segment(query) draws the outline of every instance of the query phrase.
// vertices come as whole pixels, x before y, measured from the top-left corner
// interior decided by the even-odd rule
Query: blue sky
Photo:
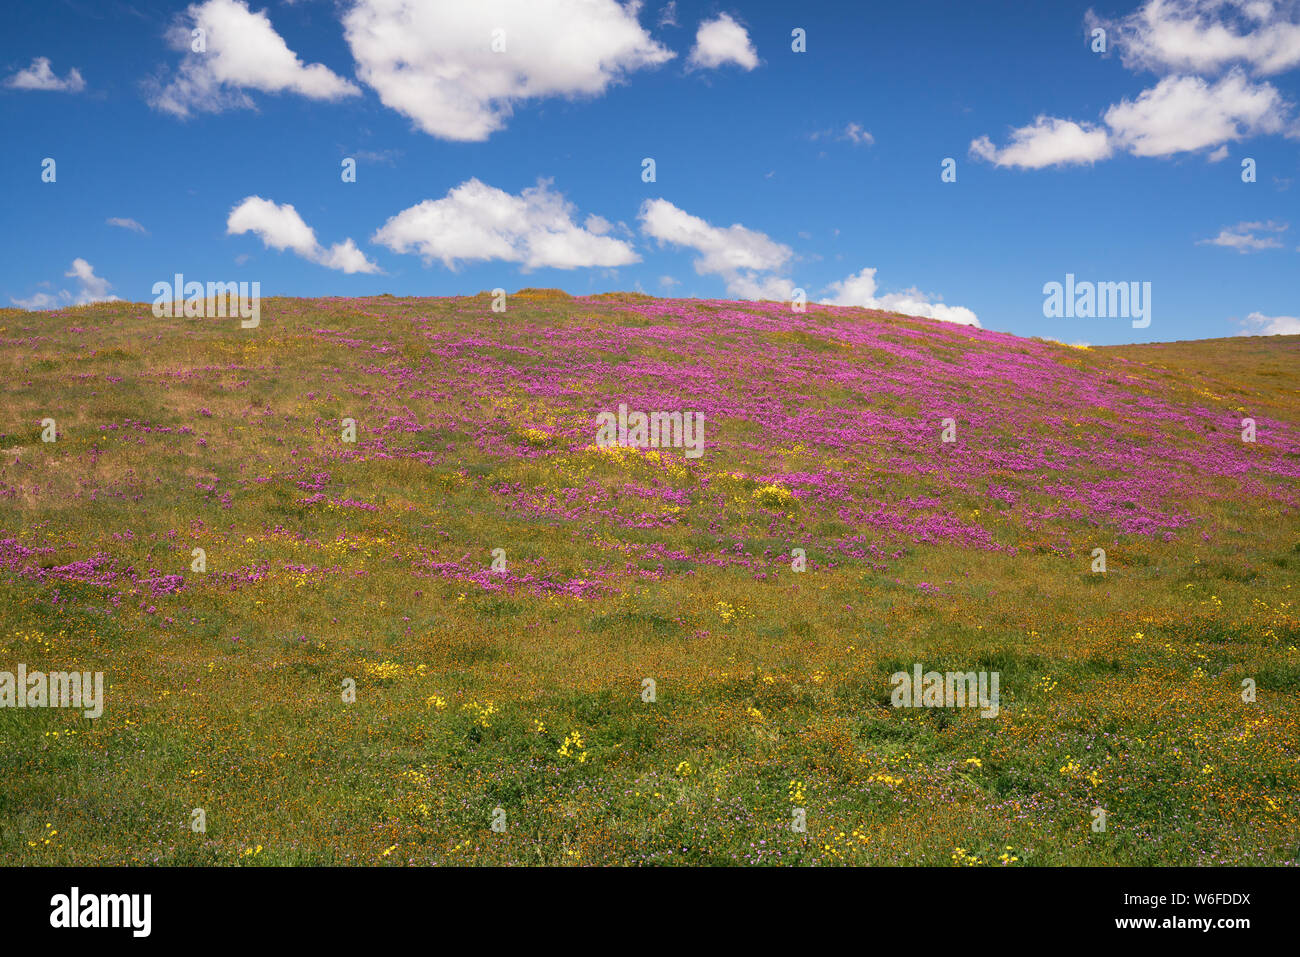
[[[1263,0],[1159,0],[1127,4],[654,2],[636,8],[610,0],[424,0],[415,16],[408,0],[135,3],[22,1],[8,4],[0,47],[3,201],[0,303],[50,307],[109,296],[148,302],[159,280],[260,281],[263,296],[450,295],[550,285],[578,294],[629,288],[672,296],[787,298],[797,286],[810,298],[898,309],[1012,333],[1099,344],[1300,331],[1300,3]],[[1043,286],[1070,273],[1080,281],[1151,283],[1151,325],[1135,329],[1127,318],[1045,318]],[[340,179],[344,158],[356,158],[356,183]],[[806,30],[806,53],[791,50],[793,29]],[[941,181],[943,159],[956,160],[956,182]],[[1094,53],[1093,29],[1106,30],[1107,51]],[[44,158],[55,159],[55,182],[41,181]],[[642,181],[643,158],[655,159],[655,182]],[[1256,182],[1242,182],[1244,158],[1255,160]],[[204,29],[204,51],[191,50],[193,28]]]

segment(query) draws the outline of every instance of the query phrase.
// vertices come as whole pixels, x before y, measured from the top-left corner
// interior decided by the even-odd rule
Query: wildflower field
[[[0,852],[6,864],[559,864],[1294,865],[1300,861],[1300,337],[1085,348],[851,308],[523,292],[494,314],[490,298],[265,299],[256,329],[232,319],[154,319],[148,305],[114,302],[44,313],[0,310],[0,666],[104,672],[104,712],[93,720],[72,709],[0,709]],[[597,446],[595,416],[618,407],[703,413],[703,452]],[[1000,674],[1000,710],[892,707],[890,675],[915,667]]]

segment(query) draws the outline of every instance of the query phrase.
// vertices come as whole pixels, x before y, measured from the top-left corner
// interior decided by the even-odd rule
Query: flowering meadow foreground
[[[0,309],[0,670],[103,672],[103,716],[68,708],[0,708],[0,854],[6,864],[595,864],[1294,865],[1300,861],[1300,390],[1300,339],[1277,337],[1086,349],[858,309],[609,295],[581,298],[525,289],[494,314],[490,298],[264,300],[256,329],[232,319],[154,318],[148,304],[105,303],[42,314]],[[703,452],[596,446],[597,415],[627,409],[702,414]],[[892,707],[891,674],[923,670],[998,673],[999,709]]]

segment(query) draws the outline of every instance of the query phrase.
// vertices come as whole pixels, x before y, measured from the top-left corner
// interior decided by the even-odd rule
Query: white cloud
[[[1012,143],[999,150],[986,135],[971,142],[970,151],[972,155],[1003,167],[1010,166],[1033,169],[1056,165],[1079,164],[1091,164],[1109,157],[1114,151],[1107,132],[1093,125],[1040,115],[1032,125],[1012,130]]]
[[[1272,248],[1281,248],[1283,244],[1277,236],[1289,228],[1289,224],[1270,221],[1264,222],[1243,222],[1233,226],[1223,228],[1215,238],[1198,240],[1198,244],[1214,245],[1237,249],[1241,253]],[[1270,233],[1275,235],[1255,235],[1258,233]]]
[[[546,267],[565,269],[599,266],[615,267],[637,262],[640,258],[629,244],[599,232],[610,224],[600,217],[589,217],[585,229],[573,222],[574,207],[545,180],[515,196],[473,178],[450,190],[442,200],[427,200],[393,215],[374,235],[371,240],[399,253],[418,252],[427,261],[438,259],[451,270],[461,261],[497,260],[520,263],[525,270]]]
[[[874,145],[874,136],[858,123],[850,122],[840,131],[833,129],[828,129],[816,131],[810,134],[809,138],[814,141],[825,138],[830,138],[853,143],[857,145]]]
[[[66,77],[60,78],[52,70],[50,60],[45,57],[36,57],[27,69],[18,71],[5,81],[5,86],[14,89],[40,91],[79,92],[85,89],[85,82],[77,68],[71,68]]]
[[[1284,316],[1269,317],[1258,312],[1253,312],[1240,322],[1244,328],[1238,335],[1300,335],[1300,317]]]
[[[408,117],[424,132],[447,140],[482,141],[504,126],[517,101],[558,96],[598,96],[627,73],[666,62],[675,54],[656,43],[637,22],[638,5],[623,6],[611,0],[357,0],[343,18],[345,35],[357,64],[359,78],[375,89],[384,105]],[[504,31],[504,52],[493,52],[493,37],[496,30]]]
[[[14,304],[27,310],[45,310],[67,305],[78,305],[106,301],[118,301],[118,297],[107,292],[112,286],[107,280],[95,275],[93,266],[83,258],[75,258],[65,277],[79,280],[79,289],[75,292],[67,290],[60,290],[54,293],[37,293],[27,299],[10,299]]]
[[[139,232],[143,234],[148,234],[147,230],[137,221],[131,218],[117,217],[111,217],[106,220],[106,224],[127,229],[133,231]]]
[[[1075,162],[1094,162],[1122,150],[1141,157],[1162,157],[1201,150],[1209,162],[1220,162],[1229,156],[1228,145],[1254,135],[1284,132],[1291,137],[1300,136],[1300,127],[1288,126],[1293,105],[1274,86],[1250,77],[1276,75],[1300,67],[1300,0],[1145,0],[1137,11],[1121,19],[1108,19],[1089,10],[1086,17],[1089,28],[1102,27],[1129,69],[1150,71],[1163,75],[1156,85],[1109,107],[1103,115],[1104,127],[1039,116],[1034,125],[1015,131],[1013,143],[1000,151],[986,135],[971,142],[971,154],[998,164],[1036,168]]]
[[[361,162],[380,164],[388,166],[395,166],[397,159],[404,155],[404,151],[395,149],[372,150],[364,149],[358,149],[351,156]]]
[[[849,306],[859,306],[965,325],[979,327],[980,323],[975,313],[968,308],[948,305],[941,302],[933,302],[926,296],[915,289],[877,296],[876,268],[868,267],[842,281],[834,282],[828,287],[833,296],[820,300],[826,304]]]
[[[797,284],[777,273],[793,259],[793,250],[762,233],[737,224],[724,228],[714,226],[662,199],[644,201],[639,214],[643,233],[663,243],[692,249],[700,254],[693,265],[699,275],[718,275],[723,279],[729,294],[739,299],[789,301],[792,297]],[[976,315],[969,309],[932,301],[916,289],[876,296],[875,268],[866,268],[859,273],[829,286],[832,297],[821,300],[825,304],[862,306],[975,326],[979,325]]]
[[[1089,11],[1088,25],[1105,27],[1120,51],[1125,66],[1159,72],[1177,71],[1213,73],[1232,65],[1247,65],[1261,75],[1272,75],[1300,66],[1300,6],[1290,0],[1150,0],[1121,20],[1106,20]]]
[[[57,295],[42,293],[36,293],[27,299],[11,298],[11,302],[22,309],[31,310],[50,310],[71,302],[71,295],[65,291]]]
[[[676,18],[677,10],[677,0],[670,0],[662,9],[658,21],[658,26],[663,27],[676,27],[679,25]]]
[[[1251,82],[1240,69],[1234,69],[1212,84],[1197,76],[1169,76],[1135,98],[1109,107],[1103,118],[1110,131],[1097,126],[1040,115],[1032,125],[1013,130],[1011,143],[1000,149],[985,135],[970,144],[971,155],[998,165],[1036,169],[1049,166],[1096,162],[1110,157],[1118,147],[1140,157],[1163,156],[1220,147],[1206,156],[1214,163],[1227,157],[1226,144],[1255,134],[1281,132],[1290,106],[1271,84]]]
[[[234,108],[251,108],[254,104],[245,89],[271,93],[292,92],[311,99],[332,101],[361,93],[356,86],[319,63],[305,65],[273,27],[265,11],[254,13],[243,0],[211,0],[189,6],[168,35],[172,47],[187,52],[168,83],[155,81],[147,99],[154,108],[185,118],[194,111],[213,112]],[[196,28],[204,30],[205,52],[193,52],[191,31]]]
[[[1134,102],[1126,100],[1109,108],[1104,117],[1116,141],[1138,156],[1165,156],[1180,152],[1201,150],[1258,133],[1275,133],[1283,128],[1283,118],[1288,106],[1276,89],[1268,83],[1252,83],[1240,69],[1234,69],[1213,84],[1195,76],[1170,76],[1140,94]]]
[[[724,278],[729,293],[740,298],[755,299],[764,298],[787,299],[794,286],[790,280],[760,277],[760,273],[769,273],[781,268],[792,258],[793,250],[762,233],[737,224],[724,228],[714,226],[702,219],[687,213],[664,199],[644,200],[639,212],[642,232],[660,242],[693,249],[701,255],[693,264],[698,275],[714,274]]]
[[[746,70],[752,70],[759,65],[759,59],[747,31],[728,14],[722,13],[714,20],[702,22],[697,32],[695,44],[688,57],[688,66],[698,68],[716,68],[728,63],[734,63]]]
[[[104,301],[116,301],[118,297],[107,294],[112,285],[101,277],[96,276],[92,265],[83,258],[75,258],[70,269],[64,276],[80,280],[81,288],[76,297],[76,304]]]
[[[369,261],[350,238],[327,249],[320,245],[313,231],[290,204],[279,205],[270,200],[255,196],[249,196],[231,210],[227,222],[227,235],[236,235],[251,232],[258,236],[267,247],[279,250],[290,249],[303,258],[331,269],[348,273],[375,273],[380,271],[377,265]]]
[[[796,285],[792,279],[774,275],[767,276],[742,273],[727,280],[727,287],[730,294],[740,299],[759,301],[788,301],[793,298]]]
[[[855,144],[864,145],[871,145],[875,142],[873,135],[858,124],[850,122],[846,127],[844,133],[844,137]]]
[[[380,271],[377,265],[369,261],[350,237],[341,242],[334,244],[315,261],[328,268],[349,274],[360,273],[375,273]]]

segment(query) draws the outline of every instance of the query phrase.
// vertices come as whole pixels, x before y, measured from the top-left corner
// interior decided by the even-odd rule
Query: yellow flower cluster
[[[785,508],[795,505],[797,500],[793,493],[788,489],[782,486],[774,484],[769,484],[759,488],[752,493],[751,498],[762,506],[772,508]]]
[[[38,840],[28,842],[28,846],[32,847],[43,846],[47,846],[52,844],[55,837],[59,832],[55,829],[53,829],[51,824],[47,822],[45,825],[46,833]]]
[[[380,662],[361,662],[360,666],[362,671],[369,677],[382,681],[395,679],[404,677],[423,676],[428,668],[424,664],[413,667],[390,661]]]
[[[462,705],[463,709],[469,711],[475,715],[476,723],[483,728],[487,728],[491,727],[491,720],[492,716],[498,713],[499,709],[490,700],[484,705],[477,704],[479,703],[472,701]]]
[[[551,434],[539,429],[531,428],[521,429],[519,435],[530,445],[540,447],[548,445],[552,439]]]
[[[574,758],[580,763],[585,763],[587,753],[584,749],[585,745],[580,732],[574,731],[566,736],[563,743],[557,752],[561,757]]]

